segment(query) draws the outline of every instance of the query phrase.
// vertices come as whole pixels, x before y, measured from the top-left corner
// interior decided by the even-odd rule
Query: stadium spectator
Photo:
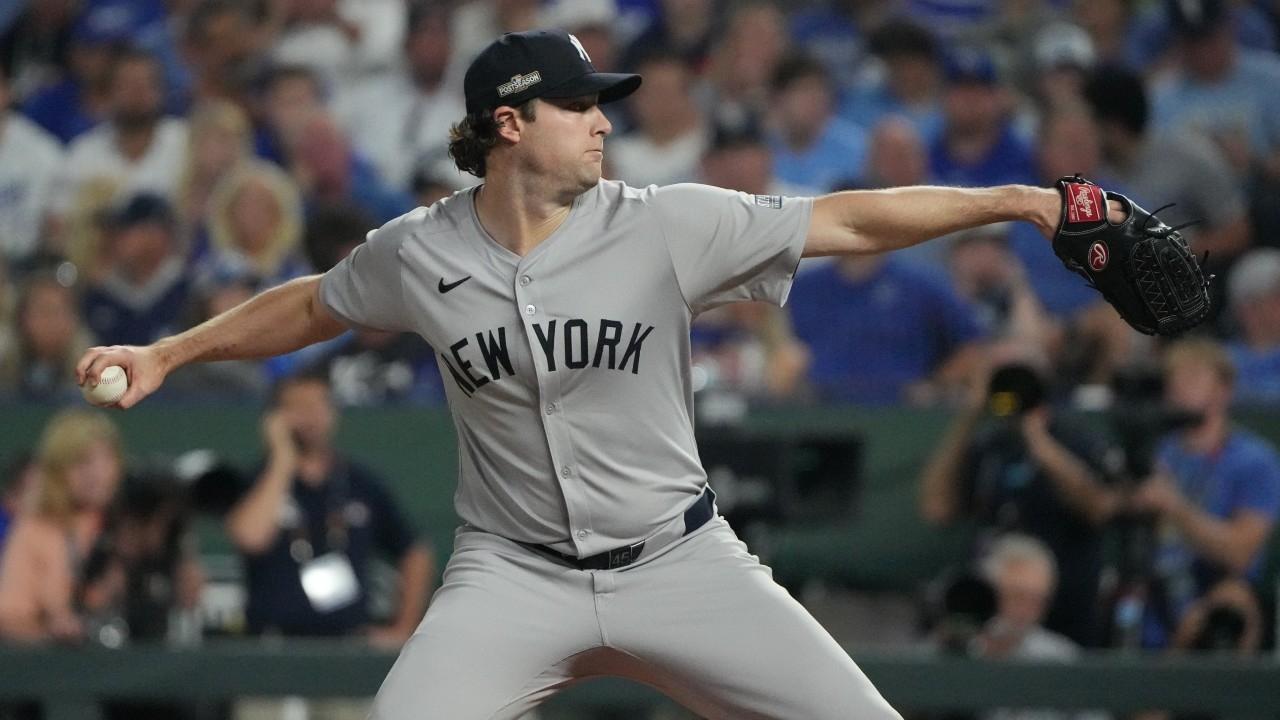
[[[413,201],[407,191],[394,189],[383,182],[371,164],[355,152],[335,120],[328,113],[317,113],[307,120],[289,158],[288,168],[308,210],[320,204],[351,202],[357,204],[380,224],[387,222],[412,209]]]
[[[1033,56],[1028,68],[1032,76],[1031,90],[1037,109],[1037,118],[1066,113],[1077,113],[1085,108],[1084,85],[1097,60],[1091,39],[1085,31],[1073,24],[1059,22],[1048,25],[1037,34],[1032,52]]]
[[[888,116],[876,125],[871,133],[865,178],[858,185],[871,189],[928,184],[928,157],[925,143],[915,124],[900,116]]]
[[[693,77],[688,65],[677,54],[659,50],[640,58],[637,70],[645,80],[627,101],[636,126],[632,132],[608,140],[606,147],[606,160],[615,175],[629,184],[639,187],[655,184],[662,185],[696,180],[698,164],[710,141],[710,133],[703,115],[692,97]]]
[[[72,29],[79,8],[74,0],[46,0],[41,2],[28,2],[11,5],[10,12],[16,7],[18,13],[7,26],[0,27],[0,64],[10,72],[15,98],[27,98],[37,89],[57,82],[70,63],[68,59]]]
[[[865,33],[884,24],[886,20],[881,16],[886,6],[882,3],[853,1],[855,2],[825,2],[803,5],[788,12],[791,38],[795,46],[804,48],[821,62],[839,87],[844,88],[854,86],[867,54]]]
[[[707,70],[710,60],[713,40],[720,27],[715,0],[659,0],[659,11],[656,18],[632,41],[624,53],[619,67],[623,72],[635,72],[640,60],[655,48],[667,48],[683,59],[695,75],[701,75]]]
[[[978,655],[986,658],[1049,662],[1070,662],[1081,656],[1080,647],[1065,636],[1047,629],[1043,626],[1058,580],[1057,562],[1046,544],[1030,536],[1010,532],[996,539],[981,562],[982,575],[996,589],[997,613],[978,637]],[[983,713],[983,720],[1080,720],[1106,718],[1098,713],[1079,713],[1057,712],[1046,709],[1008,709],[1002,708]]]
[[[179,236],[188,253],[200,255],[206,248],[192,248],[199,243],[207,242],[205,235],[212,198],[220,183],[243,166],[252,157],[251,130],[248,118],[242,109],[228,100],[215,99],[202,102],[194,107],[190,119],[188,160],[176,206]]]
[[[79,14],[68,34],[53,41],[66,44],[53,52],[65,56],[57,65],[55,72],[46,74],[43,81],[33,86],[19,86],[23,113],[65,144],[85,133],[110,115],[110,77],[113,53],[117,47],[128,42],[127,28],[115,22],[108,14],[88,12]],[[32,17],[48,17],[49,10],[37,10],[41,6],[53,6],[60,3],[33,3]],[[14,38],[15,43],[33,49],[41,43],[35,38]]]
[[[705,312],[694,320],[691,335],[691,355],[696,391],[711,389],[760,398],[784,398],[795,395],[801,387],[809,359],[807,351],[792,332],[788,316],[779,308],[763,303],[734,303]]]
[[[1229,296],[1232,312],[1239,328],[1239,337],[1227,346],[1237,372],[1234,400],[1247,404],[1263,404],[1280,407],[1280,248],[1259,248],[1251,251],[1242,257],[1234,268],[1229,283]]]
[[[8,72],[0,64],[0,262],[20,263],[40,249],[44,238],[51,230],[52,210],[57,189],[57,173],[63,161],[62,148],[56,139],[25,117],[9,109],[11,97]]]
[[[715,186],[758,195],[779,194],[795,194],[775,177],[773,170],[772,157],[758,123],[753,120],[740,126],[720,125],[714,129],[710,147],[702,159],[700,167],[700,181]]]
[[[937,40],[930,31],[906,19],[895,18],[886,22],[872,33],[868,41],[869,49],[875,59],[874,70],[844,93],[838,108],[839,116],[867,128],[877,127],[888,115],[904,116],[914,125],[918,133],[931,142],[939,133],[942,123],[942,89],[943,69]]]
[[[1102,158],[1097,127],[1087,111],[1078,108],[1049,114],[1042,118],[1036,160],[1039,182],[1046,187],[1061,177],[1078,173],[1109,188],[1115,186],[1101,168]],[[1062,321],[1069,321],[1081,311],[1102,301],[1101,296],[1078,275],[1066,270],[1041,233],[1028,223],[1014,223],[1009,230],[1010,247],[1026,270],[1028,282],[1047,312]]]
[[[584,50],[590,58],[593,66],[600,72],[616,72],[619,50],[617,43],[618,32],[614,28],[620,18],[615,0],[552,0],[542,6],[538,25],[542,27],[563,29],[577,37]]]
[[[258,93],[258,109],[254,143],[256,155],[285,167],[310,117],[323,111],[326,102],[325,93],[318,79],[309,69],[299,66],[275,66],[267,74]]]
[[[463,73],[474,57],[495,38],[509,32],[519,32],[536,28],[539,17],[539,0],[471,0],[456,4],[451,24],[452,56],[450,63],[452,80],[460,87]]]
[[[332,443],[338,417],[327,380],[317,375],[300,375],[281,382],[261,426],[267,454],[250,489],[225,518],[227,534],[245,557],[248,625],[250,633],[290,636],[363,636],[373,647],[399,648],[416,627],[424,613],[434,572],[434,555],[413,533],[395,502],[376,474],[338,452]],[[371,565],[380,555],[396,563],[399,574],[393,618],[386,624],[374,624],[370,606]],[[365,717],[360,708],[344,712],[344,716]],[[325,583],[312,581],[317,574],[337,581]],[[264,701],[241,705],[272,705]]]
[[[1232,167],[1243,178],[1256,165],[1274,177],[1280,177],[1280,98],[1274,90],[1280,83],[1280,60],[1274,53],[1240,48],[1235,36],[1230,5],[1226,0],[1180,0],[1166,3],[1170,22],[1177,39],[1179,61],[1172,75],[1154,86],[1152,94],[1152,119],[1157,127],[1204,133],[1217,142]]]
[[[245,361],[226,361],[188,365],[174,372],[166,381],[165,387],[157,397],[189,402],[242,404],[262,402],[267,396],[269,388],[267,369],[263,362]],[[190,306],[192,311],[191,326],[205,321],[251,298],[259,288],[257,279],[247,275],[241,276],[232,275],[206,276],[193,288]]]
[[[30,512],[23,514],[14,526],[0,562],[0,637],[8,641],[28,643],[81,640],[90,631],[89,616],[103,611],[118,600],[119,590],[109,577],[95,583],[86,583],[85,563],[103,536],[109,509],[122,479],[123,460],[120,436],[114,424],[98,411],[70,410],[55,416],[46,426],[37,451],[39,475]]]
[[[1085,30],[1089,35],[1096,54],[1098,65],[1120,67],[1135,73],[1141,73],[1148,69],[1162,52],[1158,35],[1150,30],[1157,21],[1149,10],[1151,3],[1144,6],[1125,0],[1071,0],[1071,20]]]
[[[15,520],[23,513],[29,504],[28,499],[35,488],[38,471],[34,456],[28,451],[21,451],[6,464],[0,473],[0,557],[3,557],[3,547]]]
[[[410,183],[410,189],[414,203],[419,207],[428,207],[437,201],[453,194],[455,190],[451,183],[440,176],[432,174],[429,170],[419,170],[414,173]]]
[[[19,400],[34,401],[57,401],[79,396],[75,383],[74,370],[78,358],[93,344],[91,336],[81,320],[75,291],[63,282],[56,273],[35,272],[26,279],[16,307],[14,336],[12,342],[0,344],[0,395]]]
[[[1042,352],[1019,339],[1000,343],[989,351],[986,366],[975,371],[968,403],[955,417],[921,473],[918,507],[928,523],[942,525],[965,517],[976,519],[981,529],[974,555],[980,556],[993,537],[1010,531],[1032,535],[1052,549],[1060,570],[1060,578],[1045,626],[1085,646],[1096,646],[1100,640],[1097,612],[1099,584],[1103,563],[1102,528],[1118,510],[1121,498],[1103,482],[1115,457],[1101,441],[1060,420],[1049,400],[1045,377],[1048,361]]]
[[[827,400],[870,404],[929,403],[954,391],[967,377],[980,352],[976,342],[982,335],[973,310],[944,280],[915,268],[896,257],[864,256],[838,259],[797,275],[788,303],[796,336],[807,346],[811,359],[807,378],[819,395]]]
[[[91,283],[83,295],[83,312],[88,326],[102,344],[144,345],[181,330],[181,317],[189,290],[189,284],[185,264],[176,236],[176,218],[168,202],[157,195],[141,194],[128,199],[110,212],[107,222],[107,248],[104,254],[110,268],[102,280]]]
[[[958,294],[974,308],[984,335],[995,338],[1011,336],[1021,338],[1047,351],[1054,338],[1055,328],[1038,299],[1024,268],[1009,244],[1010,222],[982,227],[954,235],[948,247],[948,265],[952,283]]]
[[[257,278],[259,289],[265,289],[306,273],[308,268],[298,255],[303,228],[302,202],[295,185],[285,173],[270,163],[255,161],[247,163],[222,181],[215,190],[209,206],[209,251],[196,270],[201,278],[210,276],[235,277],[251,276]]]
[[[713,49],[708,68],[703,76],[704,82],[696,94],[705,113],[714,123],[742,124],[748,117],[763,114],[770,104],[770,84],[788,48],[789,39],[784,18],[779,7],[765,0],[749,0],[732,8]]]
[[[935,181],[945,185],[980,186],[1036,182],[1030,146],[1018,136],[1011,121],[1012,99],[1010,91],[998,77],[995,61],[987,51],[979,48],[962,48],[951,52],[946,61],[946,86],[943,105],[943,125],[930,150],[930,170]]]
[[[98,190],[99,183],[113,190],[117,197],[143,192],[150,192],[173,200],[181,183],[182,173],[187,161],[188,139],[186,121],[163,115],[164,90],[159,66],[154,57],[140,52],[127,50],[116,55],[112,63],[108,84],[108,119],[70,144],[65,169],[66,173],[60,199],[62,212],[67,213]]]
[[[184,82],[188,104],[194,107],[206,101],[224,100],[247,106],[262,49],[269,39],[269,30],[255,15],[252,4],[236,0],[198,0],[185,16],[185,31],[181,41],[183,62],[169,72],[170,82]]]
[[[1280,509],[1280,457],[1268,441],[1233,425],[1229,412],[1236,371],[1227,352],[1209,339],[1182,340],[1170,348],[1164,359],[1166,401],[1175,408],[1199,415],[1200,421],[1161,440],[1155,455],[1157,471],[1137,488],[1131,500],[1134,510],[1155,514],[1159,528],[1141,639],[1145,647],[1165,647],[1192,604],[1224,579],[1248,581],[1256,591],[1264,580],[1261,573],[1263,551]]]
[[[432,348],[419,336],[411,333],[394,333],[365,329],[358,329],[353,331],[317,360],[307,372],[321,373],[327,377],[336,404],[343,407],[371,407],[409,404],[436,405],[445,403],[445,394]]]
[[[818,61],[803,55],[793,55],[780,63],[772,79],[772,131],[770,141],[775,172],[782,181],[811,195],[827,192],[863,175],[867,155],[867,137],[863,129],[833,115],[834,89],[824,67]]]
[[[393,188],[407,191],[413,169],[424,167],[453,180],[455,186],[465,183],[447,155],[448,129],[465,113],[458,90],[445,82],[451,46],[448,5],[435,1],[411,5],[407,34],[404,44],[405,63],[403,68],[389,74],[372,76],[360,81],[347,93],[341,96],[342,106],[338,114],[354,146],[375,165],[382,180]]]
[[[306,67],[325,87],[333,88],[354,74],[361,29],[339,11],[339,0],[296,0],[291,2],[271,4],[273,19],[279,29],[269,49],[271,60],[274,64]]]

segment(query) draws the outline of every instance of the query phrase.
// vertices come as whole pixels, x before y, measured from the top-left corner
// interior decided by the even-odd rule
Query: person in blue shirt
[[[943,105],[944,119],[942,130],[930,149],[930,168],[935,182],[946,185],[965,186],[987,186],[1007,184],[1036,184],[1037,180],[1030,146],[1015,130],[1010,118],[1012,103],[1010,90],[1002,84],[992,57],[982,49],[965,48],[952,51],[946,61],[946,88]]]
[[[940,132],[942,125],[942,97],[943,81],[942,56],[937,40],[929,30],[907,19],[896,18],[887,21],[872,33],[868,40],[868,48],[883,68],[878,72],[864,73],[857,83],[847,86],[838,105],[838,116],[870,130],[890,116],[899,116],[908,120],[925,140],[931,143]]]
[[[1211,339],[1191,339],[1172,346],[1167,353],[1164,374],[1167,402],[1175,408],[1199,414],[1201,421],[1163,439],[1155,450],[1156,472],[1136,489],[1130,502],[1135,510],[1154,514],[1157,520],[1157,544],[1142,636],[1144,647],[1164,647],[1192,604],[1224,581],[1245,581],[1256,586],[1262,581],[1260,560],[1280,509],[1280,456],[1269,442],[1232,424],[1229,412],[1236,372],[1227,353]]]
[[[65,144],[89,130],[106,117],[108,102],[108,83],[114,50],[130,41],[129,26],[116,23],[110,14],[86,12],[78,18],[69,32],[67,74],[58,81],[33,91],[22,104],[21,112]]]
[[[843,182],[862,176],[867,153],[867,138],[863,129],[833,115],[834,91],[826,70],[817,60],[802,54],[785,59],[777,69],[773,82],[775,131],[771,134],[770,143],[776,177],[791,186],[806,189],[815,194],[831,191]]]
[[[795,334],[810,350],[809,380],[821,397],[833,400],[871,404],[889,404],[907,401],[926,401],[965,383],[979,354],[976,342],[982,334],[973,311],[946,283],[887,256],[844,258],[797,274],[788,304]]]

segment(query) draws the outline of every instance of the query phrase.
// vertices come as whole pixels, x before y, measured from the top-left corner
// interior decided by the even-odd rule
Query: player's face
[[[521,142],[525,164],[538,175],[546,177],[557,187],[578,192],[584,191],[596,185],[602,174],[604,139],[612,130],[611,124],[598,105],[596,95],[573,98],[539,100],[535,120],[523,124]]]

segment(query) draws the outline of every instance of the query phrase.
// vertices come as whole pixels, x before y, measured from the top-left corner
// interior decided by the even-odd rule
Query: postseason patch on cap
[[[542,78],[539,71],[534,71],[527,74],[518,74],[512,77],[510,81],[498,86],[497,90],[499,97],[506,97],[512,94],[521,92],[541,82]]]
[[[782,197],[777,195],[754,195],[754,203],[758,206],[773,209],[781,209],[782,205]]]

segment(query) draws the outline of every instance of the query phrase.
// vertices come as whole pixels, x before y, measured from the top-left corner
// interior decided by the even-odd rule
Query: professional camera
[[[1044,404],[1047,396],[1047,388],[1041,376],[1032,366],[1022,363],[1009,363],[994,370],[989,381],[988,392],[988,409],[994,416],[1002,418],[1019,416]]]
[[[933,583],[929,593],[927,612],[936,643],[943,654],[954,656],[967,656],[971,654],[975,641],[996,614],[998,607],[995,589],[984,577],[969,570],[953,571],[945,574]]]

